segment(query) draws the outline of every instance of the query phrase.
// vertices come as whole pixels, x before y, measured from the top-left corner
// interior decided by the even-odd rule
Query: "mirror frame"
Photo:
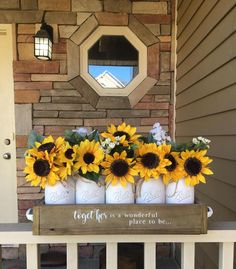
[[[129,96],[144,79],[147,75],[147,48],[128,27],[124,26],[117,27],[115,26],[100,26],[81,44],[80,49],[80,74],[83,79],[101,96]],[[104,88],[89,74],[88,67],[88,52],[91,47],[104,35],[109,36],[124,36],[137,50],[139,55],[138,64],[139,73],[133,78],[125,88],[120,89],[108,88]]]

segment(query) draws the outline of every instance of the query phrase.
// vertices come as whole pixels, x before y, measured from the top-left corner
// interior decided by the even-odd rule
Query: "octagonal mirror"
[[[138,67],[138,52],[136,48],[123,36],[118,36],[104,35],[100,37],[88,51],[88,73],[99,83],[102,88],[123,89],[137,76],[139,68]]]
[[[80,74],[83,79],[97,92],[99,96],[129,96],[147,76],[147,48],[128,27],[114,27],[100,26],[80,45]]]

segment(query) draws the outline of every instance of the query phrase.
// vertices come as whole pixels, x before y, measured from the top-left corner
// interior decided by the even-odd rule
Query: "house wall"
[[[119,124],[124,121],[137,127],[137,132],[144,133],[149,131],[154,123],[158,121],[172,134],[173,126],[173,96],[172,92],[174,64],[174,35],[172,35],[174,18],[172,11],[175,7],[172,0],[154,1],[104,0],[30,0],[16,0],[12,1],[0,1],[0,23],[14,23],[16,27],[16,41],[15,60],[13,64],[14,72],[15,92],[16,128],[17,156],[17,171],[19,222],[25,221],[25,210],[43,201],[44,194],[39,187],[31,187],[25,181],[23,172],[24,166],[24,154],[27,144],[27,136],[31,128],[41,134],[58,136],[63,134],[65,129],[72,129],[82,126],[104,130],[109,123]],[[132,14],[139,25],[139,35],[148,30],[150,36],[158,38],[159,54],[155,49],[149,62],[153,65],[154,70],[160,70],[157,75],[158,81],[138,103],[132,108],[107,108],[97,109],[92,106],[86,98],[68,82],[67,73],[67,40],[75,30],[90,27],[86,20],[94,15],[101,25],[124,25],[128,23],[128,18]],[[48,62],[40,61],[34,58],[33,45],[33,36],[40,27],[43,10],[46,10],[45,21],[54,27],[53,60]]]
[[[236,110],[236,78],[235,74],[236,66],[236,62],[235,58],[236,54],[235,46],[236,42],[236,28],[235,17],[236,11],[235,0],[213,0],[209,1],[205,0],[190,1],[184,0],[179,0],[177,12],[177,79],[176,102],[176,137],[177,141],[184,141],[200,135],[207,137],[212,140],[211,147],[209,154],[214,160],[211,165],[214,175],[207,178],[207,185],[201,184],[196,189],[196,193],[199,199],[213,208],[214,212],[213,217],[209,220],[236,220],[236,179],[235,175],[236,165],[236,157],[235,153],[236,147],[236,126],[235,122]],[[201,248],[197,247],[197,254],[201,254],[201,259],[198,260],[199,264],[199,268],[214,268],[217,262],[216,255],[218,251],[216,245],[211,246],[204,244]],[[204,258],[207,252],[208,259]]]

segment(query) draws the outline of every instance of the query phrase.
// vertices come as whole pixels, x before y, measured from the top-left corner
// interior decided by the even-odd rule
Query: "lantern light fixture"
[[[52,56],[52,52],[53,34],[53,29],[50,25],[46,24],[45,19],[45,10],[42,18],[40,30],[38,31],[34,37],[34,54],[37,59],[42,60],[51,60]]]

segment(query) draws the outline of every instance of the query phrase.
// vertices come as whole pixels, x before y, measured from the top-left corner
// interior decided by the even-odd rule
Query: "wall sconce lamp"
[[[51,60],[52,56],[52,52],[53,34],[53,28],[49,25],[47,25],[44,19],[45,17],[45,10],[42,18],[40,30],[38,31],[34,37],[34,54],[37,59],[42,60]]]

